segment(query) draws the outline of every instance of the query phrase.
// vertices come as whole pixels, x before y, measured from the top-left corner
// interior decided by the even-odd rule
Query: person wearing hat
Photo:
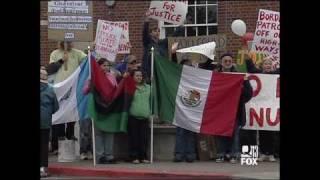
[[[176,129],[176,134],[174,152],[174,157],[173,162],[181,162],[185,161],[191,163],[195,161],[196,159],[196,133],[183,128],[177,126]],[[171,46],[172,60],[173,62],[178,63],[177,57],[176,55],[176,51],[178,47],[178,43],[176,42]],[[180,63],[182,65],[193,66],[191,60],[186,58],[183,58]]]
[[[54,114],[59,108],[59,106],[57,98],[52,88],[48,85],[48,80],[47,82],[48,75],[44,67],[41,67],[40,70],[40,143],[41,141],[40,148],[40,175],[41,177],[45,177],[49,175],[47,170],[48,166],[48,154],[49,140],[49,136],[52,119],[52,114]]]
[[[55,74],[54,81],[53,79],[53,84],[56,84],[65,80],[76,70],[87,55],[80,50],[73,48],[73,42],[66,42],[62,41],[58,43],[59,48],[53,51],[50,55],[50,61],[47,70],[49,75]],[[74,135],[74,128],[75,122],[70,122],[65,124],[64,123],[55,125],[52,126],[52,149],[51,151],[55,154],[57,154],[58,146],[58,139],[63,139],[65,138],[73,140],[77,140]]]

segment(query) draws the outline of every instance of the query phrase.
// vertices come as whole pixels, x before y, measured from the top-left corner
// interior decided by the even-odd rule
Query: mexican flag
[[[102,70],[94,59],[91,62],[91,93],[89,94],[88,111],[90,117],[93,118],[95,126],[97,129],[107,132],[127,132],[127,128],[129,109],[136,87],[135,82],[132,77],[123,78],[116,88],[111,88],[113,87],[110,81],[106,77]]]
[[[215,73],[211,71],[199,69],[189,66],[176,64],[160,56],[155,56],[155,72],[154,89],[154,110],[161,120],[170,122],[179,127],[195,132],[205,134],[227,136],[232,136],[235,123],[244,76],[245,75],[237,74]]]

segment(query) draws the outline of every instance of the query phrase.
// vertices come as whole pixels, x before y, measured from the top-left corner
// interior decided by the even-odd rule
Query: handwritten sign
[[[117,54],[118,52],[118,48],[121,36],[123,29],[117,26],[112,25],[105,22],[101,22],[100,26],[97,26],[96,37],[96,43],[95,50],[99,57],[101,57],[105,58],[110,61],[114,62]]]
[[[61,41],[67,40],[68,41],[93,41],[93,34],[92,11],[92,1],[48,1],[48,39],[52,40]]]
[[[122,32],[119,45],[118,54],[130,54],[130,48],[129,31],[129,22],[127,21],[119,21],[115,22],[102,20],[98,20],[97,27],[99,27],[103,21],[104,22],[107,24],[108,24],[122,28],[123,31]]]
[[[180,49],[194,46],[207,43],[210,42],[215,42],[216,46],[215,47],[216,54],[214,55],[218,56],[218,55],[217,51],[221,51],[225,50],[227,41],[226,35],[222,34],[216,34],[218,35],[201,36],[181,37],[168,37],[168,49],[171,60],[171,49],[172,45],[174,42],[178,42],[178,49]],[[182,59],[189,59],[200,62],[201,63],[206,61],[208,57],[199,54],[181,53],[177,53],[177,58],[179,63]]]
[[[247,129],[256,130],[260,130],[279,131],[280,129],[280,79],[279,75],[259,74],[249,74],[248,78],[253,89],[253,96],[250,101],[246,103],[245,108],[246,106],[246,125],[242,128]]]
[[[180,25],[184,23],[188,9],[188,1],[178,1],[174,0],[170,1],[169,0],[166,0],[162,1],[151,1],[149,10],[147,11],[146,16],[157,20],[162,21],[173,24]]]
[[[275,11],[266,10],[260,9],[259,11],[255,34],[254,37],[252,48],[251,50],[256,52],[260,52],[270,56],[273,62],[274,69],[280,67],[280,13]]]

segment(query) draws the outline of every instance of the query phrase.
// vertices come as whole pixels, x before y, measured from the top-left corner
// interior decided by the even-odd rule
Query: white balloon
[[[231,26],[232,32],[238,35],[239,36],[243,36],[246,32],[246,24],[244,23],[245,22],[239,19],[233,21]]]

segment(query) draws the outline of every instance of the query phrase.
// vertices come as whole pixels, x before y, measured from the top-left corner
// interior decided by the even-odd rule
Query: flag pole
[[[94,126],[94,122],[93,118],[91,118],[92,128],[92,139],[93,153],[93,166],[96,167],[96,158],[95,143],[95,137]]]
[[[150,92],[151,96],[151,102],[150,106],[151,108],[151,112],[154,112],[153,111],[153,94],[152,96],[153,92],[152,90],[153,88],[153,83],[154,67],[154,47],[152,47],[151,50],[151,88]],[[150,151],[150,163],[153,163],[153,122],[154,114],[152,113],[151,118],[151,134]]]
[[[93,155],[93,166],[96,167],[96,157],[95,142],[95,135],[94,126],[94,122],[93,118],[90,118],[92,126],[92,145],[93,151],[92,149],[93,153],[92,151]],[[88,59],[89,63],[88,61],[89,65],[89,76],[88,80],[91,80],[91,55],[90,46],[88,46]]]

